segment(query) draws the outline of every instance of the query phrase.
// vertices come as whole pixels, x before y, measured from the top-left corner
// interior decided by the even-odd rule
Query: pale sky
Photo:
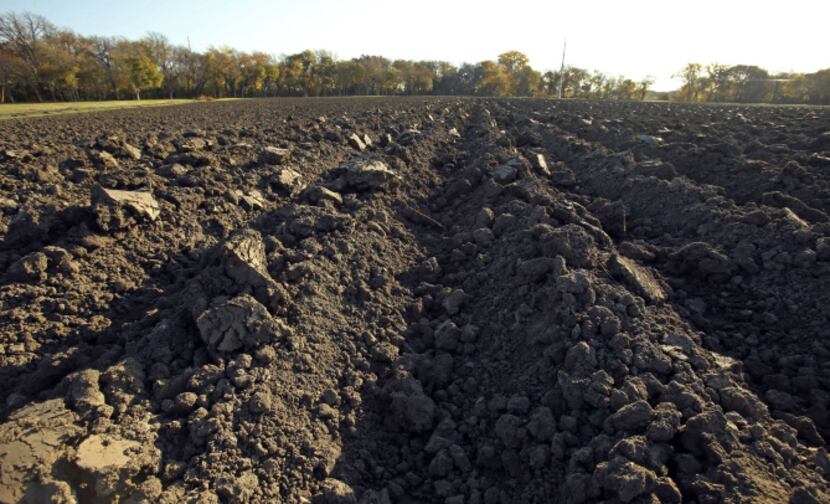
[[[162,32],[174,43],[187,45],[188,36],[194,50],[226,45],[245,51],[259,50],[276,55],[295,53],[305,49],[328,49],[341,59],[376,53],[391,59],[444,60],[455,64],[492,59],[512,48],[527,54],[533,67],[542,70],[559,68],[563,38],[568,39],[567,64],[636,79],[649,75],[656,77],[655,90],[668,90],[678,86],[672,76],[687,62],[738,64],[755,64],[773,71],[811,72],[830,66],[830,0],[749,1],[713,0],[674,1],[643,0],[579,2],[509,0],[496,2],[486,1],[419,0],[402,2],[387,0],[227,1],[203,0],[0,0],[0,11],[29,11],[44,15],[54,23],[86,35],[120,35],[136,39],[151,31]]]

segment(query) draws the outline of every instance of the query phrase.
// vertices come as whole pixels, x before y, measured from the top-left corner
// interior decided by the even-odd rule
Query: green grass
[[[148,99],[139,101],[133,100],[122,100],[100,101],[40,103],[5,104],[0,104],[0,119],[6,119],[47,116],[101,111],[121,109],[165,106],[198,103],[192,99]],[[233,100],[233,98],[228,98],[212,101],[224,101]]]

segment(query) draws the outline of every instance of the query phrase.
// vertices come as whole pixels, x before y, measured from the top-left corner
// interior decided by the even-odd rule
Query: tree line
[[[116,37],[82,36],[66,29],[59,29],[44,17],[28,13],[5,13],[0,16],[0,101],[58,101],[95,100],[150,97],[159,98],[191,98],[203,95],[214,97],[385,95],[424,95],[544,96],[555,95],[562,78],[564,96],[627,99],[643,99],[652,80],[636,81],[571,67],[561,71],[540,73],[531,67],[527,56],[517,51],[504,52],[495,60],[457,66],[443,61],[391,60],[381,56],[367,55],[347,60],[337,60],[329,51],[309,51],[278,57],[261,52],[244,52],[225,47],[200,52],[172,44],[162,34],[152,33],[137,41]]]
[[[158,98],[381,95],[557,96],[561,85],[562,97],[637,100],[656,97],[691,101],[754,101],[828,103],[830,69],[812,74],[781,74],[772,76],[757,67],[689,64],[680,73],[685,86],[675,93],[659,95],[649,92],[654,78],[635,80],[569,66],[560,71],[539,72],[530,65],[526,54],[509,50],[493,60],[456,66],[444,61],[391,60],[381,56],[368,55],[341,61],[328,51],[307,51],[278,57],[261,52],[241,52],[228,47],[211,48],[203,52],[170,43],[166,37],[154,32],[136,41],[117,37],[84,36],[57,27],[42,16],[27,13],[0,13],[0,101],[61,101]]]
[[[677,75],[683,82],[682,88],[673,94],[675,99],[687,101],[725,102],[751,103],[830,104],[830,68],[811,73],[772,73],[760,67],[751,65],[735,65],[711,64],[689,63]]]

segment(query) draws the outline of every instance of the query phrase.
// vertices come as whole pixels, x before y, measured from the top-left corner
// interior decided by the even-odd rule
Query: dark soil
[[[0,130],[0,502],[214,502],[503,504],[525,502],[720,502],[817,503],[830,501],[830,413],[830,109],[427,98],[254,100],[2,122]]]

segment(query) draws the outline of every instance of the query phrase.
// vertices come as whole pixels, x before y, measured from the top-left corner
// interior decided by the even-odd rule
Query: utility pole
[[[563,46],[562,59],[561,63],[559,80],[558,91],[558,99],[562,99],[563,92],[564,78],[565,58],[567,43],[566,37],[563,42]]]

